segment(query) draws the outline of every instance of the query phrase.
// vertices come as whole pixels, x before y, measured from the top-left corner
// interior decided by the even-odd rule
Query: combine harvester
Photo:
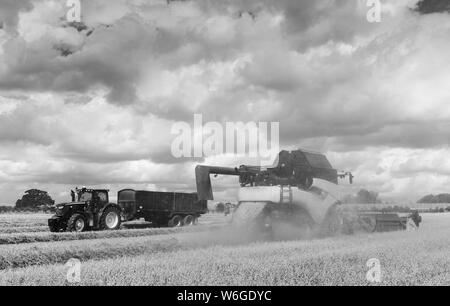
[[[288,227],[292,233],[294,225],[296,233],[303,233],[309,236],[313,234],[330,235],[337,233],[351,233],[362,230],[368,232],[400,230],[419,226],[421,218],[416,211],[404,215],[394,212],[367,211],[359,209],[361,205],[343,204],[332,192],[330,188],[323,187],[328,185],[332,187],[337,185],[339,180],[348,177],[351,184],[353,180],[353,176],[350,172],[340,173],[332,167],[325,155],[318,153],[301,150],[294,151],[281,151],[274,166],[267,168],[243,165],[237,168],[217,167],[200,165],[196,166],[196,181],[199,200],[213,200],[213,196],[210,175],[221,175],[238,176],[241,188],[239,190],[239,203],[233,215],[233,224],[240,227],[244,226],[271,236],[279,229]]]

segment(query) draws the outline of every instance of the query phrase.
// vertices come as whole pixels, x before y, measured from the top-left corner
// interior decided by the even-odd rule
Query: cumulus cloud
[[[168,1],[82,1],[83,19],[80,24],[70,24],[65,19],[66,8],[63,1],[36,0],[32,1],[2,1],[0,7],[0,90],[0,154],[1,158],[0,179],[5,189],[11,181],[17,184],[42,184],[59,193],[70,184],[126,184],[146,184],[160,188],[193,188],[193,167],[197,161],[174,159],[170,152],[172,123],[181,120],[192,123],[193,114],[202,113],[205,121],[280,121],[282,148],[304,147],[329,153],[331,161],[340,169],[355,170],[360,186],[379,190],[384,197],[407,197],[420,184],[429,189],[445,189],[447,171],[441,164],[448,149],[450,113],[449,98],[450,66],[448,60],[450,25],[448,1],[418,0],[382,1],[381,23],[369,23],[366,18],[368,8],[365,1],[322,0],[314,1],[283,0],[279,1]],[[232,182],[217,182],[224,197],[233,196]],[[204,161],[231,165],[239,160],[220,156]],[[402,157],[401,162],[392,157],[396,154]]]
[[[7,31],[11,33],[15,33],[16,29],[19,19],[19,13],[24,12],[31,10],[33,8],[32,1],[27,0],[21,1],[7,0],[3,0],[0,4],[0,25],[1,23],[0,32],[2,28]]]

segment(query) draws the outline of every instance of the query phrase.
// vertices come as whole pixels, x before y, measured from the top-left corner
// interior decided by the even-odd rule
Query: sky
[[[281,0],[277,1],[211,0],[188,1],[98,0],[81,1],[81,23],[67,21],[68,8],[65,0],[0,0],[0,204],[13,204],[27,189],[36,188],[48,191],[57,202],[69,199],[70,187],[83,186],[110,188],[114,195],[121,188],[157,190],[195,191],[194,166],[199,163],[238,167],[239,157],[219,155],[202,159],[177,159],[171,155],[172,127],[178,121],[192,123],[194,114],[202,114],[204,122],[280,122],[280,147],[286,149],[305,148],[326,153],[335,168],[354,172],[355,178],[354,189],[365,188],[378,192],[383,199],[397,201],[415,201],[426,194],[450,192],[450,57],[450,0],[402,0],[382,1],[380,22],[370,23],[367,18],[368,7],[365,0]],[[237,180],[220,178],[214,181],[217,199],[233,200],[236,194]]]

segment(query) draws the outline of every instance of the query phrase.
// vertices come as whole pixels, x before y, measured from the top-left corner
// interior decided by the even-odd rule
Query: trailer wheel
[[[180,216],[176,215],[172,217],[169,222],[169,227],[180,227],[182,224],[182,218]]]
[[[183,225],[186,226],[192,226],[194,221],[194,217],[192,215],[188,215],[184,218],[183,223]]]
[[[108,207],[103,213],[100,219],[100,229],[105,230],[118,230],[121,224],[120,212],[118,208],[112,207]]]
[[[192,226],[193,225],[197,225],[198,223],[198,217],[197,216],[193,216]]]
[[[72,232],[82,232],[86,230],[87,228],[87,222],[85,217],[84,216],[84,215],[78,213],[74,213],[69,219],[67,226],[67,231]]]

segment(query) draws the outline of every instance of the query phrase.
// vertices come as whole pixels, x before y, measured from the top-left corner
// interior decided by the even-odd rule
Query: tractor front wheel
[[[84,215],[77,213],[75,213],[70,217],[68,222],[67,225],[67,231],[72,232],[82,232],[86,230],[87,228],[87,222],[85,217],[84,216]]]

